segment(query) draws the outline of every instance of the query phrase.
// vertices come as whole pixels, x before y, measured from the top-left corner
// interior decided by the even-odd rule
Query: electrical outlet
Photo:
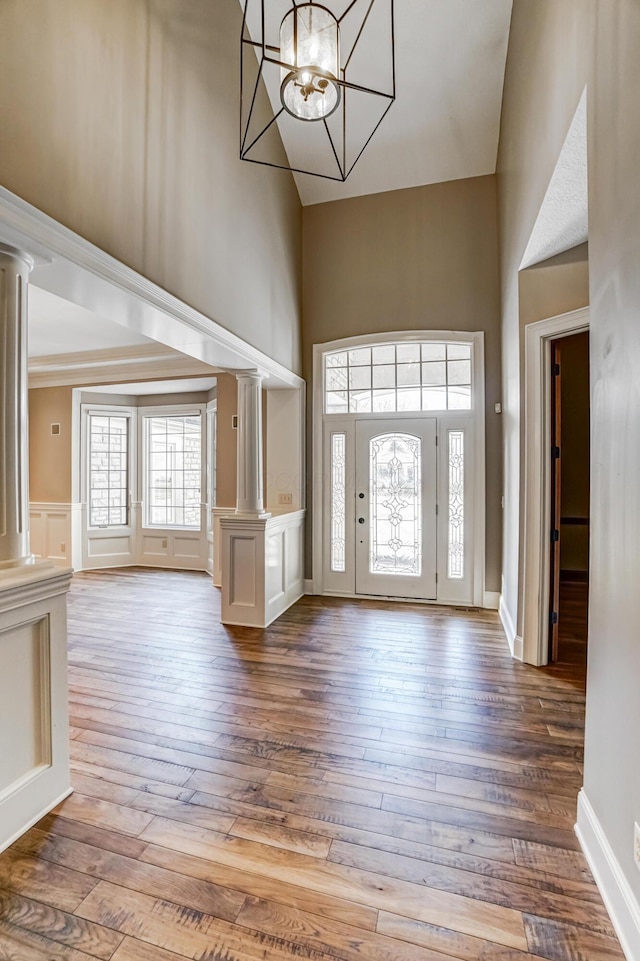
[[[292,493],[280,493],[279,496],[279,505],[285,506],[288,505],[292,505]]]
[[[66,546],[65,543],[61,543],[60,548],[61,553],[63,553],[64,554],[66,550]]]
[[[167,550],[168,544],[167,538],[163,538],[162,543],[162,548]]]
[[[634,859],[637,867],[640,871],[640,825],[637,821],[634,824]]]

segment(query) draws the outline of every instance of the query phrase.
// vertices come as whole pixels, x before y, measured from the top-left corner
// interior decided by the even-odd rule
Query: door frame
[[[590,330],[590,313],[588,307],[525,325],[524,491],[524,542],[521,590],[523,617],[522,660],[537,667],[548,664],[550,579],[551,478],[550,457],[545,456],[551,445],[551,342],[556,339]]]
[[[474,429],[474,468],[475,482],[473,490],[473,607],[496,607],[485,591],[485,565],[486,487],[485,452],[485,386],[484,331],[410,330],[361,335],[313,345],[312,432],[312,580],[310,593],[321,595],[325,593],[323,571],[324,541],[323,516],[323,502],[325,478],[325,455],[323,437],[324,413],[324,385],[323,354],[331,351],[383,344],[422,341],[472,343],[473,408],[470,413]],[[438,416],[440,412],[430,411],[427,416]],[[424,603],[447,603],[444,601],[424,601]]]

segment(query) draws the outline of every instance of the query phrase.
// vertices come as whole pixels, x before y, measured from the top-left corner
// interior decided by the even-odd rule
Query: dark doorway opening
[[[589,559],[589,502],[590,498],[589,455],[589,333],[585,331],[553,341],[551,348],[551,532],[549,661],[557,662],[586,662],[588,625]]]

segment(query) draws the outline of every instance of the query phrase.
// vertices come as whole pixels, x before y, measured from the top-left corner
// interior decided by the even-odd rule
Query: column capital
[[[0,260],[4,261],[8,261],[25,266],[29,272],[34,268],[34,258],[28,253],[22,250],[0,242]]]
[[[238,381],[244,380],[261,384],[267,376],[257,369],[249,369],[245,370],[237,370],[233,372]]]

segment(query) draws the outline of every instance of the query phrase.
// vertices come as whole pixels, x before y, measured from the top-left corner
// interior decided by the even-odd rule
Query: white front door
[[[356,594],[428,599],[436,599],[436,452],[437,418],[395,419],[371,418],[356,420],[355,526]]]

